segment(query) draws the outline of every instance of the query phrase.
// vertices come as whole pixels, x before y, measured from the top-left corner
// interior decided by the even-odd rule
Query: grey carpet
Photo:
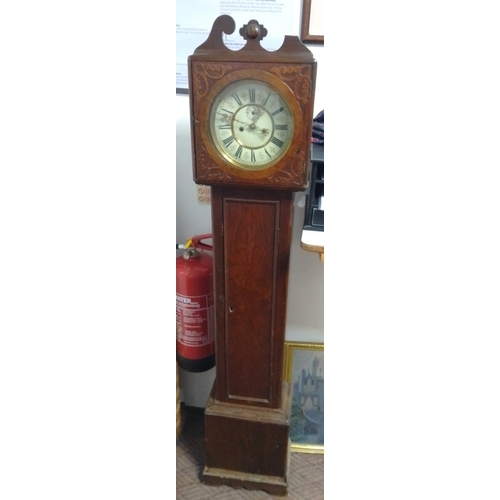
[[[224,500],[237,499],[252,499],[257,500],[275,498],[299,500],[324,500],[324,455],[296,452],[291,453],[290,465],[288,481],[288,493],[283,496],[274,496],[263,491],[238,489],[230,486],[209,486],[201,482],[200,477],[203,469],[204,459],[204,409],[189,407],[181,404],[181,428],[176,447],[176,500],[199,500],[220,499]]]

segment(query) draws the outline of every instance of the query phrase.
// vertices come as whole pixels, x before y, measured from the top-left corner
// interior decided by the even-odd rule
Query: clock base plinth
[[[285,495],[287,491],[287,481],[290,455],[289,424],[289,386],[284,382],[282,407],[277,409],[238,405],[214,400],[216,381],[205,410],[205,443],[206,459],[202,479],[204,483],[214,485],[227,485],[249,489],[263,490],[274,495]]]
[[[276,495],[283,496],[287,494],[288,484],[287,486],[286,478],[266,476],[246,473],[229,470],[204,467],[202,478],[204,483],[213,486],[231,486],[237,488],[243,488],[249,490],[261,490],[265,491],[271,495]]]

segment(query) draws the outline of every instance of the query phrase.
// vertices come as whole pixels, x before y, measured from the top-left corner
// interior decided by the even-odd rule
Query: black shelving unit
[[[310,169],[310,180],[308,192],[306,199],[305,211],[304,228],[306,230],[324,231],[324,205],[323,201],[324,195],[324,145],[313,143],[311,146]]]

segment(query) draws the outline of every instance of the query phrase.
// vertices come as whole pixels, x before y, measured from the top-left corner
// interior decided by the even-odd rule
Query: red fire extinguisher
[[[176,259],[176,339],[177,361],[182,369],[191,372],[201,372],[209,370],[215,366],[214,302],[213,293],[213,257],[205,252],[212,250],[212,246],[200,241],[211,238],[212,234],[204,234],[190,239],[184,246],[184,253]]]

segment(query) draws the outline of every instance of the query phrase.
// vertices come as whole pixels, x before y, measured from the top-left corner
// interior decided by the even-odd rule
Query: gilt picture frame
[[[285,341],[284,380],[290,384],[290,439],[292,452],[315,453],[324,454],[324,344]]]

